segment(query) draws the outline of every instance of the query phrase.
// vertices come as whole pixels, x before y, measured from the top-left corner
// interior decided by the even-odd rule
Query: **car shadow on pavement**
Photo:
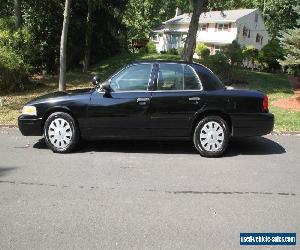
[[[146,153],[169,154],[199,154],[194,147],[192,142],[188,141],[127,141],[123,140],[119,141],[113,140],[109,141],[105,140],[106,141],[81,141],[79,147],[74,153],[101,152],[136,153]],[[251,137],[247,138],[231,138],[228,149],[224,157],[230,157],[238,155],[261,155],[282,154],[286,152],[284,148],[281,145],[274,141],[264,137]],[[40,139],[33,147],[39,149],[47,149],[44,139]]]
[[[286,152],[285,148],[278,143],[268,138],[264,137],[248,137],[244,138],[232,138],[230,141],[228,149],[225,155],[225,157],[227,157],[239,155],[263,155],[282,154],[286,153]]]

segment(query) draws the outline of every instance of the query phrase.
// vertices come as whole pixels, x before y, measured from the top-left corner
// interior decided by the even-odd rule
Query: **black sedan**
[[[211,157],[221,156],[225,152],[230,136],[259,136],[267,134],[273,130],[274,122],[274,117],[268,110],[268,97],[259,91],[233,90],[226,89],[219,79],[207,68],[199,64],[169,61],[148,61],[132,63],[124,67],[105,81],[101,82],[97,76],[93,80],[95,89],[51,93],[38,98],[26,104],[18,121],[20,130],[24,136],[38,136],[43,135],[49,148],[58,153],[66,153],[74,150],[80,139],[129,139],[182,140],[192,140],[196,148],[202,156]]]

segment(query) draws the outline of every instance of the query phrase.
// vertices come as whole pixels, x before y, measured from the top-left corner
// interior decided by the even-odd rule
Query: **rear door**
[[[150,111],[151,117],[151,133],[153,137],[185,137],[190,135],[190,130],[192,121],[196,113],[203,105],[202,95],[203,95],[201,82],[198,76],[192,67],[188,65],[179,63],[161,63],[157,65],[156,78],[154,82],[154,90],[152,91],[152,95]]]

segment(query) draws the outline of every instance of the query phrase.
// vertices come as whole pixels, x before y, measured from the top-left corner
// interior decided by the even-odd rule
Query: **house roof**
[[[257,10],[258,9],[239,9],[237,10],[232,10],[216,11],[204,12],[200,15],[199,22],[200,23],[205,23],[226,22],[234,22],[243,17]],[[191,20],[191,13],[186,13],[181,15],[179,15],[164,22],[167,24],[189,24]]]

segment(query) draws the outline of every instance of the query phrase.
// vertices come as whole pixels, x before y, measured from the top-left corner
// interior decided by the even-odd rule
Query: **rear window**
[[[213,90],[224,89],[224,86],[220,79],[215,75],[207,68],[201,65],[197,64],[193,64],[193,66],[199,77],[203,86],[203,89],[206,90]]]

